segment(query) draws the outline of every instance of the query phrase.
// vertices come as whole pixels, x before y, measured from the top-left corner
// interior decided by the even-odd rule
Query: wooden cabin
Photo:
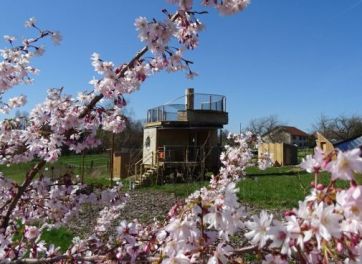
[[[334,160],[336,157],[336,151],[349,151],[356,148],[362,148],[362,135],[353,137],[351,138],[340,141],[333,143],[328,140],[325,136],[318,132],[316,134],[316,146],[323,150],[324,154],[326,155],[330,155]]]
[[[318,132],[316,134],[316,146],[320,148],[326,155],[328,155],[333,152],[334,152],[334,145],[322,134]]]
[[[259,144],[258,151],[259,156],[263,153],[268,153],[271,155],[271,159],[274,165],[275,166],[279,166],[294,165],[298,164],[297,155],[297,147],[294,145],[283,143],[261,143],[263,144]]]
[[[185,89],[185,95],[176,99],[172,103],[156,107],[148,110],[146,122],[144,126],[143,149],[143,157],[136,174],[140,174],[144,175],[147,171],[151,174],[157,174],[157,182],[163,182],[181,180],[197,180],[196,177],[202,177],[206,171],[218,171],[220,165],[219,160],[220,148],[219,131],[224,125],[228,123],[228,114],[226,111],[226,97],[221,95],[204,94],[194,93],[194,89]],[[150,178],[147,174],[144,178]],[[167,176],[174,177],[171,179]]]

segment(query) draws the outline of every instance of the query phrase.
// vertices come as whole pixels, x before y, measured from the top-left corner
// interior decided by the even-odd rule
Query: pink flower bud
[[[295,212],[291,211],[293,210],[289,210],[284,212],[284,217],[295,215]]]
[[[37,227],[33,226],[25,226],[25,239],[26,237],[29,241],[30,240],[34,239],[38,237],[40,233]]]
[[[316,188],[316,189],[320,191],[324,189],[324,185],[322,184],[318,184]]]
[[[336,246],[337,251],[341,253],[342,252],[344,248],[342,243],[340,242],[338,242]]]

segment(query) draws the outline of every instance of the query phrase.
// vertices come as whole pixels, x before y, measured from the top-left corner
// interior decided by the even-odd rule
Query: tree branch
[[[42,160],[35,165],[27,172],[26,179],[20,188],[19,188],[17,193],[11,203],[1,223],[0,232],[5,232],[6,229],[9,223],[10,217],[18,202],[28,186],[29,186],[37,173],[45,166],[46,162]],[[147,46],[137,52],[135,56],[130,60],[126,67],[125,67],[119,72],[117,77],[120,78],[124,77],[125,72],[129,69],[133,67],[136,62],[149,50]],[[84,118],[96,105],[104,96],[101,94],[95,96],[82,112],[78,116],[79,119]],[[179,13],[177,12],[170,18],[173,22],[179,17]]]
[[[2,232],[6,232],[5,231],[9,223],[10,217],[11,215],[22,195],[30,184],[38,172],[43,168],[46,163],[44,160],[42,160],[39,162],[27,172],[25,181],[24,182],[19,188],[7,211],[2,221],[1,226]]]
[[[247,246],[240,248],[237,249],[232,252],[232,255],[238,255],[243,254],[248,252],[252,252],[258,250],[258,246],[256,245],[250,245],[252,246]]]
[[[132,68],[136,61],[137,62],[148,50],[148,46],[144,47],[136,53],[136,54],[122,70],[118,73],[117,78],[121,78],[124,77],[125,72],[131,68]],[[103,94],[98,94],[100,95],[96,95],[92,100],[86,107],[79,115],[79,118],[84,118],[93,108],[100,100],[104,97]],[[179,13],[177,12],[171,17],[171,21],[173,22],[179,17]]]
[[[2,264],[43,264],[54,263],[65,260],[72,261],[69,263],[81,261],[82,262],[87,262],[96,263],[96,261],[101,261],[107,258],[105,257],[107,256],[102,256],[82,257],[78,257],[74,256],[74,257],[67,255],[60,255],[62,256],[57,256],[53,257],[36,259],[37,258],[27,258],[16,260],[12,260],[0,262]]]

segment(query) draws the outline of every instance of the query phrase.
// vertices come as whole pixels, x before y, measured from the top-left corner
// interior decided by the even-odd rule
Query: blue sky
[[[238,131],[240,122],[244,127],[250,119],[276,114],[282,121],[308,131],[322,113],[330,116],[362,114],[361,104],[362,100],[362,0],[254,0],[245,12],[229,17],[223,17],[211,9],[209,14],[199,17],[206,24],[206,29],[201,35],[199,48],[186,54],[195,63],[192,69],[200,74],[195,80],[187,80],[182,73],[171,74],[167,73],[157,74],[146,81],[141,90],[128,97],[129,101],[128,111],[137,119],[145,118],[147,109],[164,103],[184,94],[185,87],[194,87],[196,92],[222,94],[226,96],[229,115],[229,130]],[[9,95],[23,93],[29,96],[29,104],[23,109],[28,110],[43,100],[47,88],[64,86],[67,93],[76,94],[79,90],[89,89],[88,81],[95,75],[90,64],[90,55],[94,52],[99,52],[103,58],[118,63],[126,62],[142,45],[137,38],[137,33],[133,25],[134,19],[139,16],[162,18],[161,9],[166,8],[172,11],[175,7],[162,0],[105,0],[99,1],[51,0],[23,1],[17,0],[1,0],[0,35],[10,34],[21,38],[29,33],[23,26],[25,20],[31,17],[36,17],[41,27],[60,31],[64,39],[61,45],[57,46],[47,43],[47,50],[43,57],[38,58],[33,62],[41,71],[32,85],[15,88]],[[5,42],[0,42],[0,49],[6,46]],[[197,10],[204,10],[198,6]]]

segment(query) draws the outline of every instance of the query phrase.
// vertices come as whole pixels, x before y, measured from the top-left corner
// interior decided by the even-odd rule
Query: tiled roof
[[[279,129],[291,134],[293,136],[305,136],[305,137],[309,136],[308,134],[301,130],[295,127],[289,126],[279,126],[275,129]]]

